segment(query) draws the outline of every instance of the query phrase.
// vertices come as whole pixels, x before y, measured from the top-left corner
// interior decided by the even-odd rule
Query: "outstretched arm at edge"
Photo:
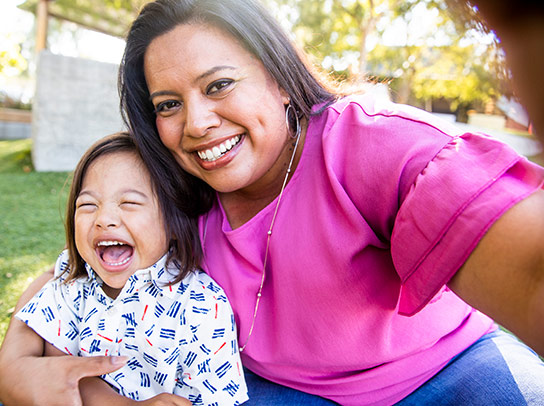
[[[486,314],[511,331],[542,356],[544,353],[544,190],[539,190],[514,206],[495,222],[480,242],[463,266],[450,281],[448,285],[454,292],[469,304]]]

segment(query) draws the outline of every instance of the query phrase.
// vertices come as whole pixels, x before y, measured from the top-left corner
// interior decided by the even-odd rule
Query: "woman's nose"
[[[212,129],[219,126],[220,122],[220,117],[214,110],[211,102],[205,100],[199,101],[195,100],[186,104],[186,111],[185,134],[192,137],[203,137]]]

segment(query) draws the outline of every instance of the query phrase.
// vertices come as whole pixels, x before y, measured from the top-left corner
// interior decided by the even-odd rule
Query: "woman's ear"
[[[284,89],[280,87],[280,93],[282,100],[283,105],[285,106],[289,105],[290,101],[290,97],[288,93]]]

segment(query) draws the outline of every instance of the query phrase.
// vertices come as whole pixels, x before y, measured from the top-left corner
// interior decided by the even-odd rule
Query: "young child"
[[[55,266],[55,277],[16,315],[46,340],[46,355],[119,355],[128,357],[126,366],[102,377],[121,394],[134,400],[146,400],[164,392],[173,393],[187,399],[196,405],[239,405],[248,399],[239,353],[232,310],[222,289],[207,274],[194,269],[198,261],[198,238],[193,224],[171,206],[167,199],[159,199],[157,191],[131,137],[123,133],[101,139],[85,153],[75,170],[68,201],[66,221],[67,250],[62,252]]]

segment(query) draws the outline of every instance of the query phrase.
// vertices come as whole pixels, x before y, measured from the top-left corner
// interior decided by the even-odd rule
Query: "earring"
[[[287,128],[291,138],[295,139],[298,138],[301,132],[301,128],[299,118],[295,108],[292,106],[290,102],[289,103],[285,111],[285,119]],[[291,111],[294,116],[296,125],[296,129],[293,135],[290,125],[290,119],[289,117]]]

